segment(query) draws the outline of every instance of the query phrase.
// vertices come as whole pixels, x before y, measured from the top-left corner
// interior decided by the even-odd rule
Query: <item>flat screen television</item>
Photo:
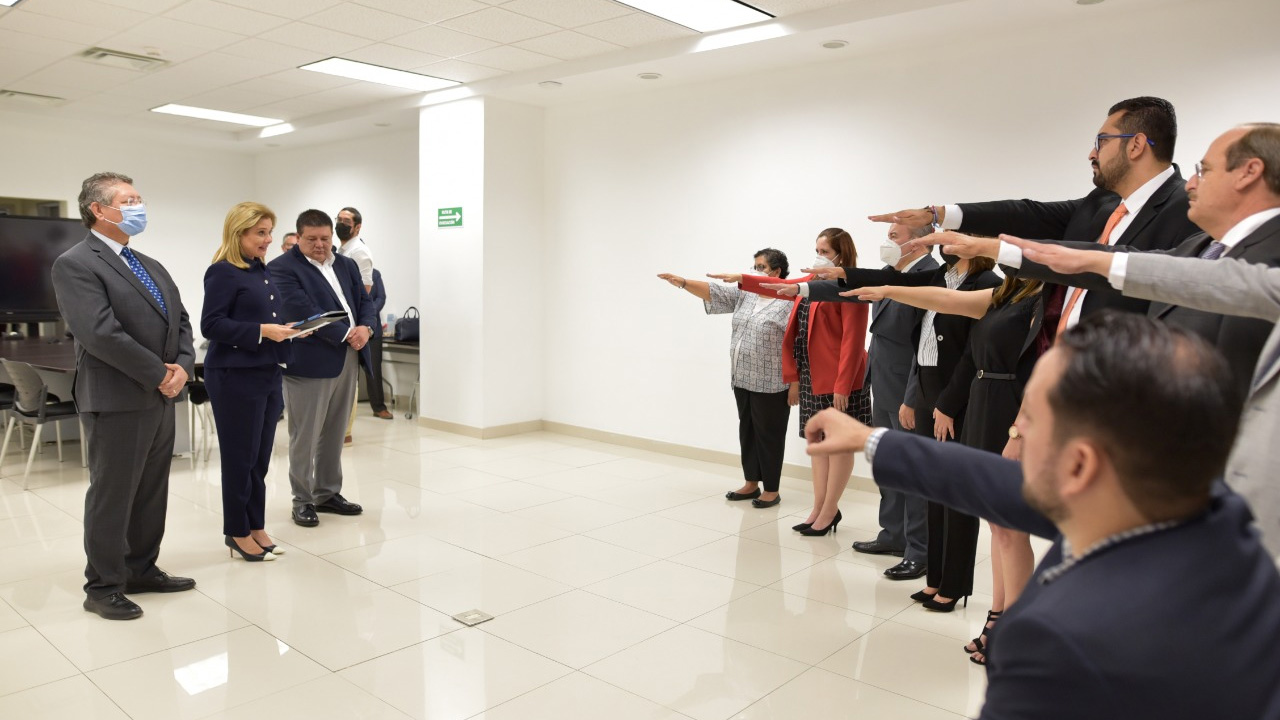
[[[55,321],[61,319],[51,277],[52,265],[58,256],[87,236],[87,231],[79,220],[51,218],[0,215],[0,323]]]

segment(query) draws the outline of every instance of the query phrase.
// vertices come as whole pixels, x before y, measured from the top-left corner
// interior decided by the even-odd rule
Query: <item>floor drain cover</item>
[[[492,619],[495,617],[479,610],[470,610],[452,616],[455,620],[468,626],[474,626]]]

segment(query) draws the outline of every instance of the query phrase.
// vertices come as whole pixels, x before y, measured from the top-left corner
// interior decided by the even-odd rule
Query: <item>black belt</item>
[[[1015,374],[1005,373],[995,373],[978,369],[977,375],[977,379],[986,380],[998,380],[1011,381],[1019,379]]]

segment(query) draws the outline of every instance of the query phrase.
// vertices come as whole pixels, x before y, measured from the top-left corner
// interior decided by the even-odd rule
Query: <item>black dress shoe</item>
[[[761,509],[772,507],[778,505],[781,501],[781,496],[777,495],[773,500],[762,500],[758,498],[752,500],[751,503],[753,507]]]
[[[759,498],[761,494],[760,488],[758,488],[751,493],[739,493],[735,491],[730,491],[725,494],[725,498],[731,501],[752,500]]]
[[[293,510],[292,517],[294,523],[300,526],[307,527],[313,527],[319,524],[315,506],[310,504],[305,504],[302,508]]]
[[[888,578],[892,580],[905,580],[919,578],[926,574],[927,568],[925,563],[912,560],[904,560],[898,564],[885,570],[883,574]]]
[[[126,583],[125,592],[131,594],[149,593],[153,592],[160,593],[179,592],[193,589],[196,585],[195,580],[191,578],[171,576],[160,570],[156,576],[131,580]]]
[[[363,512],[363,508],[359,505],[348,501],[339,494],[335,494],[323,503],[316,505],[315,512],[322,512],[333,513],[341,515],[358,515]]]
[[[113,620],[131,620],[142,616],[143,612],[139,606],[130,600],[122,593],[117,592],[100,598],[86,597],[83,606],[86,611],[94,612],[104,619]]]
[[[857,541],[852,544],[853,550],[860,553],[882,555],[889,555],[902,557],[904,553],[903,549],[896,548],[889,544],[876,540],[870,541]]]

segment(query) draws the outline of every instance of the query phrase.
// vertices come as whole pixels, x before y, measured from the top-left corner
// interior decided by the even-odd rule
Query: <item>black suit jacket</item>
[[[299,321],[324,312],[343,309],[341,303],[322,273],[311,263],[298,246],[269,263],[271,278],[283,295],[287,323]],[[293,360],[285,370],[287,376],[318,378],[336,378],[342,371],[347,345],[344,340],[351,327],[346,321],[338,321],[322,327],[309,336],[293,340]],[[333,269],[356,324],[369,327],[375,332],[380,325],[372,302],[362,283],[357,263],[349,258],[335,253]],[[367,344],[360,352],[360,358],[367,368],[370,364],[369,349]]]
[[[1004,526],[1055,540],[1016,604],[1010,606],[990,634],[987,671],[988,687],[981,718],[1054,720],[1154,718],[1165,720],[1280,717],[1280,655],[1273,647],[1280,634],[1280,579],[1273,560],[1262,548],[1246,502],[1219,483],[1207,510],[1177,527],[1126,541],[1089,557],[1046,584],[1042,575],[1063,560],[1062,540],[1053,524],[1026,504],[1021,495],[1022,472],[1018,463],[955,443],[939,443],[907,433],[889,431],[877,446],[872,472],[880,486],[915,494]]]
[[[871,336],[866,381],[873,390],[873,403],[895,414],[907,395],[912,365],[918,349],[920,325],[924,310],[888,299],[872,303],[870,330]],[[918,260],[910,271],[915,272],[935,270],[939,265],[932,255],[926,255]],[[894,270],[885,266],[884,270]]]
[[[1189,206],[1184,181],[1175,165],[1174,175],[1163,183],[1142,207],[1121,236],[1114,241],[1112,245],[1140,251],[1171,250],[1189,238],[1203,231],[1186,217]],[[1081,305],[1081,318],[1108,308],[1129,312],[1144,313],[1148,312],[1149,302],[1142,299],[1127,297],[1105,283],[1088,288]],[[1044,279],[1047,269],[1037,263],[1024,260],[1018,276],[1033,279]],[[1049,237],[1048,240],[1073,239]],[[1097,241],[1096,236],[1084,242]]]
[[[1224,315],[1163,303],[1150,303],[1148,315],[1199,334],[1226,357],[1242,397],[1247,396],[1254,369],[1273,324],[1263,320]],[[1280,216],[1265,223],[1225,253],[1222,257],[1237,258],[1251,263],[1280,267]],[[1038,265],[1028,268],[1024,263],[1023,276],[1082,287],[1089,290],[1111,288],[1108,279],[1097,274],[1060,275]],[[1197,257],[1213,240],[1203,232],[1189,238],[1170,251],[1154,251],[1177,257]],[[1127,252],[1132,249],[1126,246],[1107,247],[1092,243],[1061,243],[1065,246],[1086,250]]]
[[[1059,240],[1096,241],[1104,230],[1107,219],[1120,202],[1119,196],[1112,192],[1096,188],[1085,197],[1068,201],[1045,202],[1023,199],[959,204],[963,216],[959,230],[964,233],[991,236],[1003,233],[1025,238],[1042,238]]]

